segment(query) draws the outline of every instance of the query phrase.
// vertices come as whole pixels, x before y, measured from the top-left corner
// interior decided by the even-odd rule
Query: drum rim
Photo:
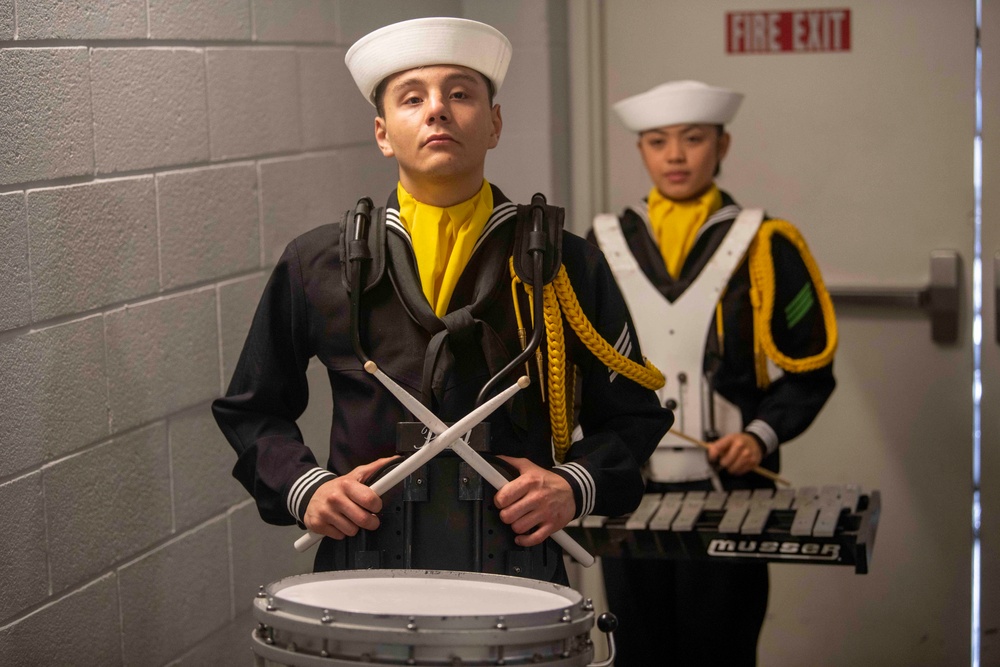
[[[506,638],[523,641],[588,632],[593,624],[593,611],[578,591],[560,584],[500,574],[420,569],[372,569],[368,570],[346,570],[295,575],[280,579],[264,587],[254,602],[254,617],[265,625],[286,629],[293,629],[307,626],[319,636],[334,638],[348,635],[355,638],[386,639],[391,635],[400,641],[414,642],[423,631],[449,637],[448,641],[472,644]],[[291,586],[333,579],[379,579],[412,578],[471,580],[508,585],[554,593],[566,601],[565,605],[549,610],[498,615],[494,614],[474,614],[447,616],[439,614],[404,614],[356,612],[275,598],[275,594]],[[420,640],[436,643],[432,637],[425,636]]]

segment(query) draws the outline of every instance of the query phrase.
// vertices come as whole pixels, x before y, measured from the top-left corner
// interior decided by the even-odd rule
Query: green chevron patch
[[[800,322],[813,306],[815,302],[812,287],[810,283],[806,283],[799,292],[785,308],[785,312],[787,327],[790,329]]]

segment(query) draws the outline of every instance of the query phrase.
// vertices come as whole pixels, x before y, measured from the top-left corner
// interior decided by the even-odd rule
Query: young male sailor
[[[751,471],[756,465],[778,472],[779,446],[798,436],[811,424],[835,387],[832,365],[837,335],[832,304],[817,267],[800,233],[787,221],[767,219],[761,210],[743,209],[713,182],[732,140],[725,127],[734,117],[743,95],[693,81],[673,81],[617,103],[613,108],[625,127],[638,134],[638,150],[653,184],[646,198],[617,216],[595,218],[593,235],[606,254],[618,257],[611,265],[633,314],[645,352],[668,378],[660,398],[677,412],[676,430],[695,439],[713,442],[707,452],[669,433],[649,461],[650,492],[738,489],[773,486],[769,480]],[[618,665],[755,665],[757,640],[766,610],[769,584],[766,564],[743,565],[603,559],[610,607],[620,618]]]
[[[455,421],[469,413],[486,381],[520,352],[519,326],[531,329],[531,308],[524,284],[511,273],[519,237],[518,208],[484,177],[485,154],[498,144],[502,127],[500,107],[492,101],[503,83],[511,55],[510,41],[489,25],[457,18],[426,18],[389,25],[362,38],[346,53],[346,62],[362,94],[376,107],[375,140],[383,155],[397,160],[400,181],[385,199],[384,213],[372,215],[372,269],[364,287],[358,332],[361,346],[386,374],[421,399],[442,421]],[[414,421],[400,402],[364,370],[352,347],[349,297],[341,252],[341,225],[330,223],[291,241],[268,282],[226,396],[212,405],[217,420],[239,457],[233,473],[255,498],[262,518],[274,524],[297,523],[335,540],[378,528],[381,500],[364,482],[395,452],[396,422]],[[673,420],[653,393],[625,373],[652,387],[656,381],[644,364],[627,309],[602,255],[581,238],[557,233],[552,285],[571,285],[580,304],[549,323],[551,309],[546,310],[548,372],[541,382],[533,370],[532,386],[489,417],[492,447],[520,473],[494,496],[503,521],[513,529],[521,546],[537,545],[576,516],[590,513],[617,514],[633,510],[644,492],[640,468]],[[320,467],[295,424],[307,405],[306,366],[313,355],[326,366],[334,396],[329,461]],[[567,384],[553,364],[578,367],[583,379],[581,423],[585,438],[570,444],[566,422]],[[583,316],[602,338],[622,343],[612,371],[590,349],[592,336],[577,334],[574,322]],[[314,567],[330,569],[322,544]],[[552,335],[562,323],[564,336]]]

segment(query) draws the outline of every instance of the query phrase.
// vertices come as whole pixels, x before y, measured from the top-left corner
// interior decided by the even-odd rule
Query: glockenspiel
[[[749,561],[820,564],[853,566],[858,574],[867,573],[873,550],[880,509],[879,491],[862,492],[858,485],[830,486],[792,489],[759,489],[724,492],[691,491],[684,493],[646,494],[633,514],[615,518],[589,516],[574,520],[565,529],[595,556],[626,558],[707,560],[736,563]]]

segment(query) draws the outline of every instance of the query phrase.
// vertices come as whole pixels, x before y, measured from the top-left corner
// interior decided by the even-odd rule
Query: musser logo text
[[[840,560],[840,545],[827,543],[779,541],[738,540],[712,539],[708,547],[708,555],[718,557],[733,557],[762,558],[796,560],[813,560],[836,561]]]

